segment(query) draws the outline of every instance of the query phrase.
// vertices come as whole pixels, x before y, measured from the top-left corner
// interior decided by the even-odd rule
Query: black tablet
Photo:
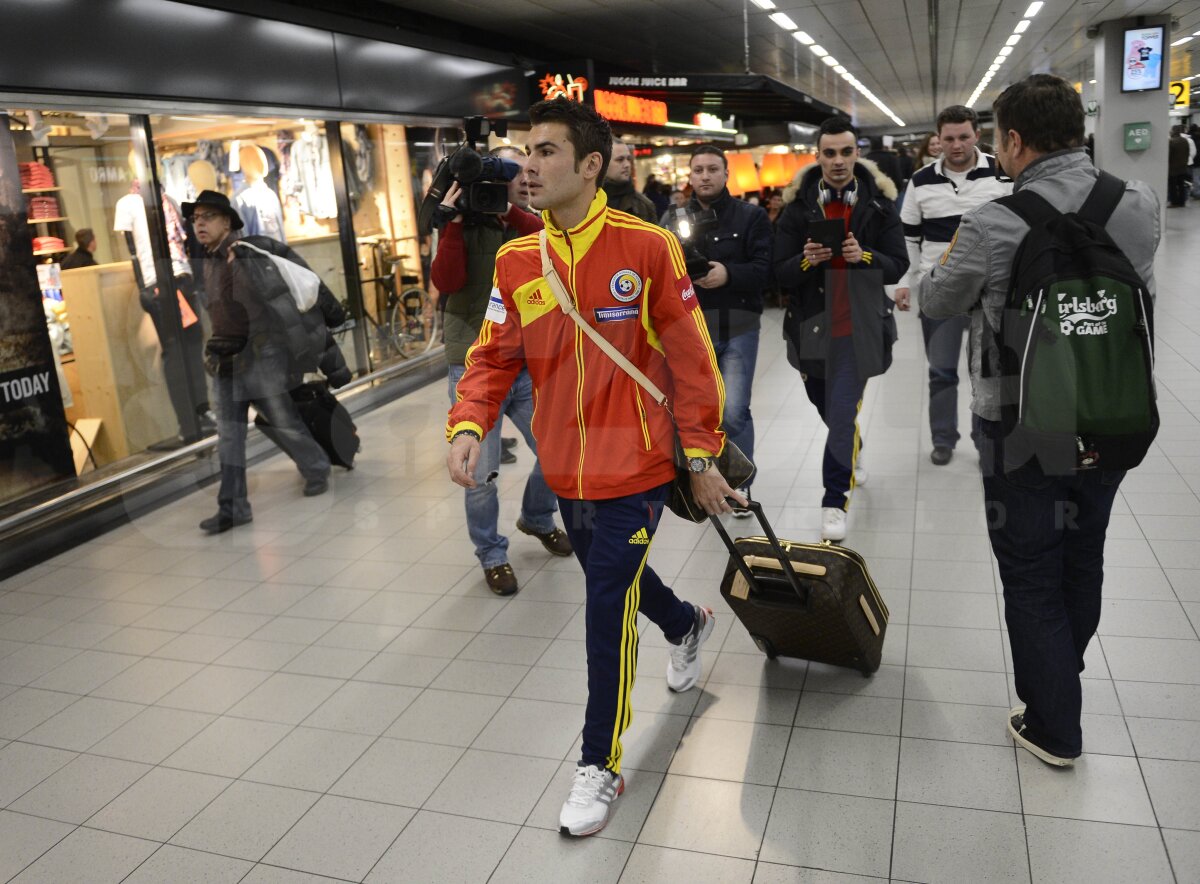
[[[841,219],[810,221],[808,225],[808,236],[813,242],[830,249],[835,257],[839,257],[842,252],[842,244],[847,236],[845,222]]]

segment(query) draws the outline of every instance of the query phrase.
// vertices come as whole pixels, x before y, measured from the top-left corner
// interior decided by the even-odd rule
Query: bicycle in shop
[[[360,280],[365,288],[370,285],[375,287],[374,310],[366,309],[362,315],[368,326],[368,342],[372,361],[386,361],[394,357],[406,359],[431,350],[438,340],[438,314],[428,293],[420,284],[420,276],[406,272],[405,256],[389,250],[389,245],[394,249],[397,243],[414,237],[392,239],[381,237],[362,237],[358,243],[369,247],[369,257],[361,263],[363,270],[373,274]],[[355,326],[352,319],[335,331],[335,335],[342,335]]]

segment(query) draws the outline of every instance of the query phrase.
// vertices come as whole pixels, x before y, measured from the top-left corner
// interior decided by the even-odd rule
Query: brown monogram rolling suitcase
[[[764,536],[731,539],[717,517],[710,517],[731,554],[719,591],[766,657],[787,656],[857,669],[867,677],[879,668],[889,612],[861,556],[850,549],[829,543],[808,544],[778,540],[756,501],[749,505],[763,528]]]

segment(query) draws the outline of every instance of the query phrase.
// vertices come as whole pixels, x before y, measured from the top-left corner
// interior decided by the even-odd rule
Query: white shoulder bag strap
[[[657,404],[670,410],[667,397],[646,375],[580,316],[573,299],[565,284],[554,267],[548,252],[546,232],[544,228],[539,234],[539,243],[543,276],[547,281],[560,307],[606,355],[648,393]]]

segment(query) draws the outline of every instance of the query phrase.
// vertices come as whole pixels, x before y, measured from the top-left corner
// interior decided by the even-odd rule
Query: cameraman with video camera
[[[708,144],[694,147],[689,163],[693,198],[683,209],[693,220],[690,224],[672,226],[685,245],[689,273],[695,284],[725,388],[725,401],[722,427],[728,438],[753,461],[754,433],[750,404],[765,293],[770,281],[773,244],[772,226],[764,209],[731,196],[727,188],[728,164],[721,148]],[[735,506],[733,515],[747,518],[751,511]],[[749,486],[738,489],[748,499]]]
[[[465,372],[470,349],[478,337],[492,292],[496,255],[505,242],[543,229],[542,217],[528,211],[529,193],[523,170],[526,157],[515,147],[494,148],[490,156],[516,164],[521,170],[508,183],[508,207],[502,215],[463,210],[463,188],[457,180],[450,184],[437,210],[442,223],[439,245],[431,267],[432,282],[446,298],[444,335],[451,405],[457,401],[456,385]],[[503,597],[518,592],[519,583],[507,559],[508,539],[498,531],[499,503],[495,476],[501,460],[501,438],[499,425],[482,440],[481,455],[475,472],[476,486],[465,491],[467,527],[490,590]],[[538,538],[552,555],[567,557],[574,552],[565,533],[553,523],[558,499],[545,483],[539,463],[535,462],[525,488],[517,529]],[[534,406],[532,384],[527,371],[521,370],[500,410],[512,420],[536,456],[536,445],[530,426]]]

